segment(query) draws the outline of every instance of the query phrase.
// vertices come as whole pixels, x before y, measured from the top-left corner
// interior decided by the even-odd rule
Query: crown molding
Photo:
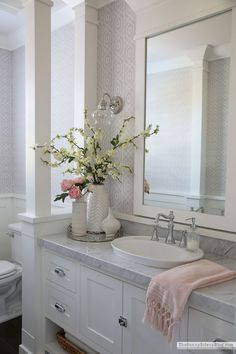
[[[7,50],[12,51],[24,45],[25,41],[25,30],[23,26],[22,27],[11,33],[6,35],[1,35],[0,33],[0,49],[4,49]],[[52,22],[51,24],[52,32],[64,26],[69,23],[73,22],[74,18],[74,11],[68,7],[64,7],[56,12],[52,15]]]
[[[23,10],[23,3],[19,0],[0,0],[0,10],[15,14],[21,10],[22,8]]]
[[[89,6],[93,7],[97,9],[99,9],[115,1],[116,0],[63,0],[64,3],[70,7],[73,8],[84,3],[88,5]]]
[[[53,6],[53,1],[51,0],[35,0],[37,1],[46,4],[44,5]],[[22,5],[24,7],[33,0],[18,0],[18,3],[19,1]]]
[[[74,21],[74,12],[73,8],[80,4],[85,3],[89,6],[94,8],[98,10],[99,9],[115,1],[116,0],[63,0],[68,6],[66,6],[52,14],[52,32]],[[23,26],[15,31],[9,34],[4,35],[0,33],[0,49],[4,49],[7,50],[12,51],[24,45],[25,41],[25,31]],[[18,10],[23,8],[29,0],[13,0],[19,4],[20,4]],[[52,2],[49,0],[37,0],[40,1],[46,2],[49,4]],[[0,6],[3,1],[0,0]],[[4,0],[5,3],[10,0]]]
[[[134,12],[137,13],[148,9],[154,6],[160,6],[172,0],[144,0],[146,1],[140,0],[125,0],[127,4],[131,7]]]

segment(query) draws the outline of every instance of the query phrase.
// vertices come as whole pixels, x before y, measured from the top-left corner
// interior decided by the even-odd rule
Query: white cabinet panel
[[[67,290],[75,292],[76,290],[76,272],[77,264],[72,261],[68,259],[54,254],[50,252],[46,251],[44,255],[44,278],[62,287]]]
[[[228,322],[194,309],[189,307],[188,335],[188,341],[192,342],[196,342],[201,341],[211,342],[218,339],[219,340],[234,342],[236,339],[235,326]],[[201,350],[200,352],[196,350],[191,350],[192,354],[193,353],[209,354],[209,350]],[[213,350],[214,353],[224,353],[221,351]]]
[[[123,309],[123,316],[127,319],[128,323],[127,328],[124,328],[123,335],[123,353],[126,354],[170,354],[176,353],[176,346],[174,343],[172,348],[161,333],[153,329],[147,325],[142,322],[143,315],[145,310],[145,300],[146,292],[143,290],[128,284],[124,284]]]
[[[45,290],[45,315],[50,319],[59,325],[66,330],[70,331],[70,330],[74,331],[76,328],[76,301],[75,297],[68,292],[60,291],[51,286],[47,283]]]
[[[97,272],[86,267],[81,266],[80,300],[79,313],[79,332],[86,337],[110,353],[115,354],[121,354],[122,328],[118,322],[119,316],[122,315],[122,282],[109,276]]]

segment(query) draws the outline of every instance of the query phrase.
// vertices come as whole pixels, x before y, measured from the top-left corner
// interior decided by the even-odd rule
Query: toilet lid
[[[15,273],[17,269],[16,270],[16,265],[8,261],[0,260],[0,278],[4,277],[9,276]]]

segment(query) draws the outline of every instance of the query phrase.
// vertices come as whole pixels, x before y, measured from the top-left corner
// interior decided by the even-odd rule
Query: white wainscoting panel
[[[17,214],[25,211],[25,200],[24,196],[17,195],[11,194],[0,194],[0,259],[10,259],[11,255],[10,242],[8,235],[8,224],[12,223],[17,222]]]

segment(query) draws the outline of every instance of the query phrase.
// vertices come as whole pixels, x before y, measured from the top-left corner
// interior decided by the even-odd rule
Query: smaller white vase
[[[87,204],[83,197],[72,202],[72,231],[73,235],[78,236],[85,236],[87,231]]]
[[[119,230],[121,225],[119,220],[116,219],[113,215],[111,208],[109,208],[108,215],[103,221],[102,224],[102,228],[106,235],[115,235],[118,230]]]

